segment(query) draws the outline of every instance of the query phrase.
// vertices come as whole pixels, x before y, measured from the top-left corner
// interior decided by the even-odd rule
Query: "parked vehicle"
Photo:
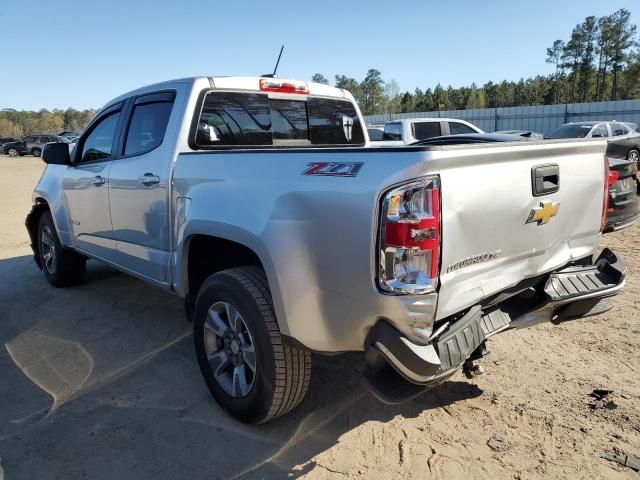
[[[486,339],[505,330],[551,321],[558,323],[607,311],[612,305],[609,298],[624,287],[625,266],[608,248],[595,258],[607,205],[605,141],[558,141],[551,150],[547,143],[523,141],[480,145],[414,146],[398,149],[370,148],[361,114],[350,93],[324,85],[271,78],[199,77],[146,86],[110,101],[89,123],[71,156],[65,144],[47,144],[42,158],[48,164],[33,194],[34,205],[26,220],[36,263],[53,286],[66,286],[83,281],[86,258],[94,258],[181,296],[194,323],[194,342],[199,366],[212,396],[234,416],[244,422],[263,422],[288,412],[302,401],[309,384],[312,352],[365,351],[364,381],[373,394],[390,403],[409,399],[446,380],[462,366],[468,376],[478,372],[472,362],[486,352]]]
[[[640,215],[640,183],[638,179],[638,162],[620,149],[616,142],[612,141],[608,143],[607,154],[609,165],[608,183],[609,187],[609,198],[604,233],[628,227],[637,221]]]
[[[608,150],[608,154],[618,157],[630,159],[634,161],[640,166],[640,135],[637,125],[633,123],[610,121],[602,121],[598,122],[580,122],[570,123],[563,125],[550,134],[545,137],[549,139],[568,138],[606,138],[610,140]]]
[[[412,118],[390,121],[385,123],[384,130],[383,143],[371,142],[375,146],[408,145],[420,140],[424,140],[429,138],[452,134],[459,134],[482,133],[484,132],[468,122],[461,120],[445,118]]]
[[[58,132],[58,136],[61,136],[66,138],[70,140],[74,138],[75,138],[79,137],[80,133],[75,131],[64,131],[59,133]]]
[[[9,143],[21,141],[19,139],[11,137],[0,137],[0,149],[4,144]]]
[[[501,131],[497,131],[494,133],[503,134],[508,134],[519,135],[523,137],[533,138],[536,139],[540,139],[544,138],[544,135],[540,133],[528,130],[505,130]]]
[[[2,145],[2,153],[8,154],[10,156],[15,157],[19,155],[22,156],[28,154],[38,157],[41,155],[44,145],[48,143],[69,143],[66,138],[53,135],[30,135],[19,141],[6,143]]]

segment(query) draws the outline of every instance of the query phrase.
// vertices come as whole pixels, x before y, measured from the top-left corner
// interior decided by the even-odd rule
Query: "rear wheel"
[[[36,157],[40,157],[41,153],[41,149],[37,148],[34,148],[32,151],[32,155]]]
[[[635,149],[631,149],[633,150],[630,150],[627,157],[629,161],[630,160],[635,161],[639,168],[640,168],[640,154],[639,150]]]
[[[8,155],[12,157],[16,157],[18,156],[18,152],[17,149],[13,148],[10,148],[7,153],[8,153]]]
[[[46,211],[40,217],[38,232],[38,253],[43,272],[48,282],[57,287],[63,287],[78,284],[83,282],[86,268],[86,259],[74,251],[63,248],[59,240],[50,212]]]
[[[230,414],[245,423],[262,423],[281,415],[296,407],[304,398],[309,384],[311,364],[311,356],[309,352],[285,344],[277,325],[271,297],[263,271],[256,267],[241,267],[223,271],[210,276],[201,287],[196,300],[194,315],[194,341],[198,363],[211,394]]]

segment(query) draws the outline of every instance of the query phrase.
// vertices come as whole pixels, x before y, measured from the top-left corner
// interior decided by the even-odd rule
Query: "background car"
[[[0,149],[4,144],[8,143],[21,141],[19,140],[21,139],[10,137],[0,137]]]
[[[599,121],[595,122],[578,122],[565,124],[558,128],[550,134],[544,137],[548,139],[573,138],[610,138],[607,150],[608,154],[621,158],[633,160],[636,164],[640,166],[640,134],[638,131],[638,126],[634,123],[611,121]]]
[[[64,131],[59,133],[56,135],[61,136],[70,139],[79,137],[80,135],[80,133],[76,131]]]
[[[637,159],[628,158],[627,152],[618,145],[616,141],[609,141],[607,149],[607,156],[609,164],[609,176],[608,180],[609,190],[609,195],[604,232],[619,230],[634,223],[640,216],[640,183],[638,179],[638,168]]]
[[[30,135],[19,141],[6,143],[2,147],[2,152],[13,157],[29,154],[38,157],[41,155],[43,147],[48,143],[69,143],[66,138],[55,135]]]

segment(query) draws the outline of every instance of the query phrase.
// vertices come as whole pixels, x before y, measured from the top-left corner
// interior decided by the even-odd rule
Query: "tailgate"
[[[559,268],[571,261],[593,254],[598,244],[602,214],[605,142],[599,141],[579,141],[575,142],[546,142],[456,147],[446,147],[433,155],[434,163],[440,168],[442,213],[442,255],[437,320],[456,313],[491,295],[513,286],[524,280]]]

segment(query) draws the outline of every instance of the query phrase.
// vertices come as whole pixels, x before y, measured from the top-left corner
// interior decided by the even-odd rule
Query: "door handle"
[[[98,175],[99,176],[95,176],[91,183],[95,186],[100,186],[104,184],[105,184],[105,179],[102,177]]]
[[[140,183],[146,186],[157,184],[161,181],[160,180],[158,176],[151,173],[146,173],[140,177],[139,180]]]

